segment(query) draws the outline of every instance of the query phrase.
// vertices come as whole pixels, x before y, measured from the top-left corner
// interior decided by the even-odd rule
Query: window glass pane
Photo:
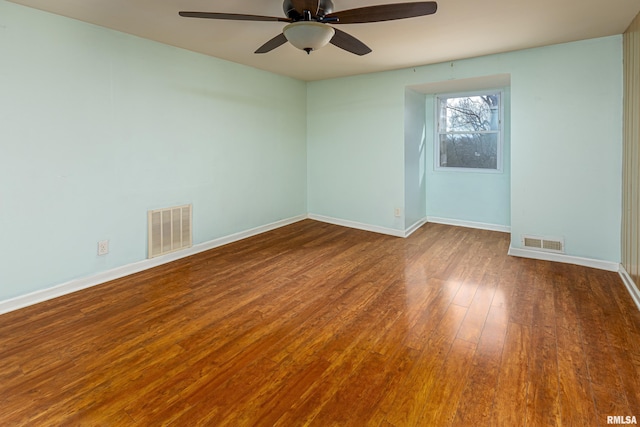
[[[498,133],[478,134],[469,133],[467,134],[440,134],[440,154],[439,167],[465,168],[497,169]]]
[[[440,109],[441,132],[464,132],[495,131],[499,130],[500,94],[489,94],[476,96],[446,98],[441,100]]]

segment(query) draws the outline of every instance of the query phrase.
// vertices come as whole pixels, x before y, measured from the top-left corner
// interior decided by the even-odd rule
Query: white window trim
[[[434,141],[433,145],[434,149],[434,171],[439,172],[485,173],[492,174],[503,173],[504,121],[504,89],[491,89],[487,90],[471,91],[437,94],[434,98],[435,106],[434,110],[435,114],[434,121]],[[490,94],[500,94],[499,119],[499,126],[497,146],[497,160],[496,169],[476,168],[444,167],[440,166],[439,162],[440,156],[440,119],[439,115],[440,109],[440,99],[445,98],[466,97],[487,95]],[[477,134],[483,132],[473,132]],[[489,134],[494,132],[485,132]]]

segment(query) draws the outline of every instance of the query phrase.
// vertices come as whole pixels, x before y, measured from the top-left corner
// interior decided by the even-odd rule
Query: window
[[[441,95],[436,98],[437,130],[435,141],[435,166],[437,170],[456,170],[489,171],[498,172],[502,170],[502,119],[503,115],[502,100],[502,92],[497,91],[479,93],[448,95]]]

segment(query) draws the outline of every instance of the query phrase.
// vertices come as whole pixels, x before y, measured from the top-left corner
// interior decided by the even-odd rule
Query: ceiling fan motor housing
[[[294,21],[304,20],[305,14],[305,10],[297,10],[294,5],[294,1],[290,0],[284,0],[283,5],[283,9],[286,16]],[[333,4],[331,0],[317,0],[317,6],[317,10],[309,10],[312,18],[321,18],[328,14],[333,12]],[[312,4],[316,2],[311,2]]]

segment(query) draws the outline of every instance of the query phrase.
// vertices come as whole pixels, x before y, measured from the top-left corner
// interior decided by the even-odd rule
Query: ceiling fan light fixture
[[[320,49],[329,43],[335,34],[334,28],[328,25],[313,21],[300,21],[286,25],[283,31],[285,37],[293,46],[309,53],[314,50]]]

